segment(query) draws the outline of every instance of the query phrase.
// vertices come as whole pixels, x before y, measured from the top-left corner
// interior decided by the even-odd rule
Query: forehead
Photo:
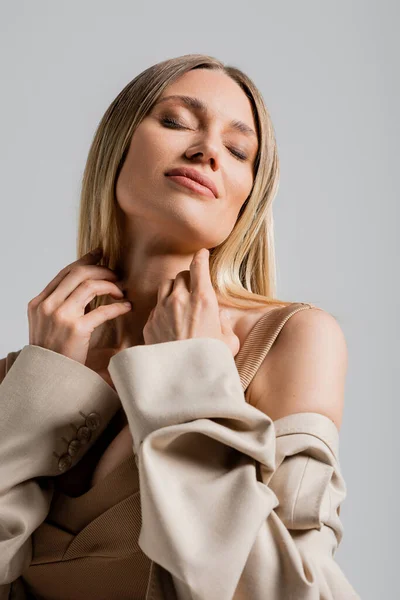
[[[196,97],[207,107],[208,112],[222,119],[240,119],[246,123],[254,129],[255,125],[251,104],[249,99],[243,90],[234,80],[224,73],[220,71],[204,69],[197,69],[188,72],[165,88],[158,102],[167,97],[173,95],[182,95]],[[172,100],[164,103],[166,105],[170,102],[179,104],[178,101]]]

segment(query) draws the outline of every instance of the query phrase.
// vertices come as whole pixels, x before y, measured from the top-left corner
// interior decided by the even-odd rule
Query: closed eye
[[[185,127],[179,123],[179,122],[172,118],[168,117],[165,117],[161,119],[161,123],[162,123],[168,127],[180,129],[185,129]],[[242,161],[246,161],[248,157],[247,156],[247,155],[236,149],[231,147],[232,148],[228,148],[231,153],[237,158]]]
[[[178,128],[185,128],[179,122],[172,118],[166,117],[165,117],[161,119],[161,122],[164,124],[168,124],[174,126]]]

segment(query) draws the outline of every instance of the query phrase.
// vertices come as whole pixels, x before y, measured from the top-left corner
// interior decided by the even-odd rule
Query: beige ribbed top
[[[137,543],[141,528],[141,513],[139,475],[133,452],[132,454],[95,485],[77,497],[70,496],[57,488],[57,477],[53,478],[55,490],[50,510],[46,519],[32,534],[33,556],[31,563],[22,576],[27,591],[33,598],[47,600],[126,600],[150,600],[161,597],[147,588],[152,562],[143,552]],[[257,321],[235,358],[244,393],[285,323],[294,313],[315,306],[305,303],[294,303],[289,306],[274,308]],[[99,438],[93,448],[98,448]]]

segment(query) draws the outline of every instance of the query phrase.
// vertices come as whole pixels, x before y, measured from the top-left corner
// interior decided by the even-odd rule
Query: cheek
[[[130,147],[127,161],[130,167],[131,173],[136,176],[146,172],[151,166],[156,154],[156,141],[147,135],[142,135],[138,132],[136,132],[135,137],[132,141]]]
[[[155,142],[150,138],[141,134],[140,131],[136,131],[133,139],[131,140],[130,147],[119,175],[116,190],[118,199],[122,200],[127,193],[132,193],[133,190],[139,191],[151,182],[157,157],[157,147]]]
[[[215,222],[220,224],[221,233],[224,240],[226,239],[234,228],[239,216],[239,213],[242,207],[249,195],[253,184],[252,176],[247,176],[245,175],[241,178],[235,178],[234,182],[231,178],[228,189],[226,191],[225,201],[221,203],[221,214],[215,217]]]
[[[149,128],[135,139],[131,146],[129,156],[131,172],[139,188],[151,186],[155,189],[160,183],[163,184],[163,176],[165,171],[175,162],[174,158],[180,151],[177,146],[176,139],[172,138],[167,135],[162,135],[159,130]]]
[[[236,213],[238,213],[241,207],[248,197],[251,191],[253,183],[253,177],[251,173],[241,173],[241,177],[236,177],[231,180],[229,186],[228,198]]]

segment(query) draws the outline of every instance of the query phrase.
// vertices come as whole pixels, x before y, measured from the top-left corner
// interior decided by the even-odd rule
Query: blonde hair
[[[250,100],[258,134],[259,146],[254,166],[254,178],[252,190],[240,210],[235,226],[225,241],[210,251],[210,275],[213,286],[222,304],[245,309],[271,305],[286,306],[292,303],[276,299],[276,271],[272,206],[279,184],[279,162],[273,126],[261,94],[249,77],[236,67],[226,66],[214,57],[200,54],[188,54],[158,63],[146,69],[125,86],[107,109],[97,128],[88,155],[82,181],[77,242],[77,258],[100,246],[103,250],[103,259],[98,263],[113,269],[121,276],[121,211],[115,199],[115,186],[133,134],[143,118],[147,115],[166,87],[188,71],[198,68],[220,70],[233,79],[239,85]],[[106,302],[106,296],[97,296],[90,303],[91,311]]]

